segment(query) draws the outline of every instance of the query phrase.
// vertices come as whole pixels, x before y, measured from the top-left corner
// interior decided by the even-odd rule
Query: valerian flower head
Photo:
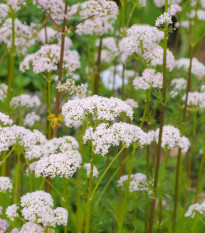
[[[88,178],[90,177],[91,169],[91,163],[85,163],[83,166],[83,167],[86,171],[86,174]],[[95,165],[93,167],[93,177],[97,177],[99,173]]]
[[[19,216],[19,214],[17,212],[18,208],[19,207],[15,204],[8,206],[6,210],[6,213],[7,217],[13,221],[15,220],[13,219]]]
[[[9,177],[0,176],[0,193],[3,193],[1,192],[5,193],[6,191],[10,191],[11,192],[13,188],[11,181]]]
[[[40,100],[38,96],[34,95],[34,96],[27,94],[22,94],[18,96],[12,98],[10,104],[11,108],[32,108],[39,107],[40,105]]]
[[[133,82],[133,87],[134,85],[135,89],[144,89],[144,90],[148,89],[152,87],[154,88],[159,87],[157,88],[162,88],[163,82],[163,78],[162,74],[158,72],[158,73],[153,69],[145,69],[141,77],[136,77]]]
[[[187,217],[194,218],[196,214],[199,214],[204,215],[205,213],[205,201],[203,202],[201,203],[203,204],[201,204],[196,203],[192,205],[187,209],[189,210],[185,213],[185,217]]]
[[[132,108],[123,101],[117,98],[112,97],[110,98],[103,97],[95,95],[94,96],[85,98],[83,99],[79,99],[71,100],[64,104],[62,108],[62,113],[64,117],[66,126],[71,127],[76,121],[80,121],[84,119],[89,115],[98,120],[100,120],[113,121],[123,113],[128,117],[132,119],[133,115],[133,111]]]
[[[2,125],[6,126],[7,125],[12,125],[13,124],[13,120],[7,115],[1,112],[0,113],[0,125],[4,124]]]
[[[60,60],[60,46],[58,45],[43,45],[40,50],[33,54],[26,56],[26,57],[20,65],[20,69],[23,73],[31,67],[33,68],[33,72],[38,74],[39,73],[57,71],[59,62]],[[63,68],[66,73],[67,76],[71,75],[74,71],[80,67],[79,57],[71,51],[66,51],[64,57],[63,64]]]

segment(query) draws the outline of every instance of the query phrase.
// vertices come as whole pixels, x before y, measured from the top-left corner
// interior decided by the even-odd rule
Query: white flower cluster
[[[164,26],[165,22],[166,23],[169,25],[170,25],[174,22],[172,22],[172,18],[170,14],[165,12],[163,14],[158,17],[155,23],[155,26],[158,27]]]
[[[40,105],[40,101],[39,97],[35,95],[33,96],[32,96],[28,94],[22,94],[20,95],[12,98],[10,104],[11,108],[32,108],[39,107]]]
[[[163,127],[162,138],[162,142],[161,147],[168,150],[168,149],[172,149],[176,147],[179,147],[182,151],[182,152],[186,153],[188,150],[190,146],[190,141],[185,136],[181,137],[180,132],[178,129],[170,125],[167,125]],[[160,129],[157,129],[155,133],[154,139],[155,139],[158,144],[159,130]]]
[[[41,8],[42,5],[44,9],[47,10],[52,17],[52,18],[58,22],[61,22],[64,18],[64,7],[65,5],[63,1],[61,0],[38,0],[38,1],[41,5],[40,7],[38,4],[38,8]],[[32,2],[36,3],[36,1],[35,0]]]
[[[35,123],[36,122],[40,121],[40,116],[35,113],[36,112],[33,112],[29,113],[25,116],[24,123],[25,126],[32,127]]]
[[[34,191],[36,192],[28,193],[21,198],[21,204],[22,210],[21,208],[21,213],[25,220],[35,223],[41,224],[43,227],[50,226],[54,227],[57,225],[67,225],[68,215],[67,210],[63,208],[58,208],[54,210],[53,211],[53,207],[54,205],[53,200],[50,194],[43,191]]]
[[[7,115],[3,113],[0,112],[0,126],[1,124],[6,125],[12,125],[13,124],[13,120]]]
[[[187,85],[187,81],[183,78],[176,78],[178,79],[174,79],[171,81],[171,85],[172,91],[171,90],[172,97],[173,97],[177,96],[180,92],[181,94],[181,91],[185,90]]]
[[[43,45],[40,50],[33,54],[26,56],[22,63],[21,61],[20,67],[20,71],[24,72],[30,68],[30,66],[32,66],[34,73],[38,73],[49,72],[58,70],[58,64],[60,60],[60,46],[58,45]],[[63,62],[63,68],[66,73],[66,75],[71,75],[74,71],[80,67],[80,64],[79,57],[75,55],[72,51],[66,51]]]
[[[205,215],[205,201],[201,204],[197,204],[199,203],[194,204],[189,207],[187,212],[185,213],[185,217],[189,217],[194,218],[197,213],[203,215]]]
[[[32,24],[30,26],[23,24],[17,19],[15,19],[15,44],[17,53],[24,54],[26,53],[28,48],[35,43],[35,39],[33,39],[33,34],[35,30],[36,25]],[[7,18],[0,29],[0,41],[1,43],[5,43],[8,49],[9,47],[9,50],[12,46],[12,20],[10,17],[8,20]]]
[[[81,156],[79,152],[75,150],[71,150],[64,153],[61,153],[53,154],[49,156],[45,156],[40,159],[37,163],[35,167],[35,176],[38,177],[49,177],[53,178],[58,175],[62,177],[68,178],[73,176],[73,175],[80,166],[82,160]]]
[[[25,152],[25,157],[29,159],[29,160],[41,158],[41,157],[59,153],[66,153],[75,150],[77,150],[79,147],[78,143],[74,137],[70,136],[63,136],[65,137],[58,138],[54,138],[50,140],[43,140],[41,144],[39,145],[32,145],[34,146]]]
[[[25,0],[8,0],[7,3],[10,7],[11,6],[12,9],[16,11],[19,11],[17,10],[21,9],[22,6],[26,5],[26,4]]]
[[[38,130],[34,130],[33,132],[26,128],[14,125],[13,126],[7,127],[2,128],[0,132],[0,152],[3,151],[10,149],[8,148],[10,147],[17,144],[23,147],[25,151],[25,154],[29,151],[37,144],[44,143],[46,139],[44,135],[39,131]]]
[[[152,191],[148,188],[149,183],[145,175],[141,173],[137,173],[135,174],[131,174],[130,179],[129,190],[130,192],[139,191],[144,191],[150,194]],[[118,184],[118,186],[122,186],[126,184],[128,180],[128,175],[125,175],[121,176],[119,181],[117,182]]]
[[[128,28],[126,37],[121,40],[119,44],[119,48],[122,53],[122,60],[124,64],[128,57],[135,53],[142,55],[147,51],[151,49],[155,44],[155,42],[159,42],[163,39],[164,33],[160,31],[156,28],[148,25],[134,25],[129,30]]]
[[[114,121],[120,114],[125,113],[127,117],[131,118],[131,120],[133,116],[133,112],[132,108],[123,101],[117,98],[112,97],[110,98],[103,97],[95,95],[94,96],[81,99],[71,100],[66,103],[62,106],[62,114],[63,114],[66,126],[71,127],[73,123],[80,121],[84,119],[90,115],[98,120]]]
[[[172,15],[172,16],[176,14],[177,13],[182,11],[182,7],[177,4],[172,4],[170,8],[170,15]]]
[[[163,48],[156,44],[152,47],[152,48],[144,53],[143,57],[150,66],[154,67],[158,65],[163,65]],[[166,63],[166,67],[171,71],[172,71],[175,65],[175,59],[172,53],[172,52],[167,49],[167,54],[166,58],[167,62]]]
[[[204,77],[205,75],[205,65],[200,62],[199,62],[197,58],[193,58],[192,63],[192,71],[191,69],[192,74],[193,74],[200,78],[200,77]],[[190,61],[190,59],[188,58],[182,58],[178,60],[176,60],[175,67],[178,68],[182,68],[186,71],[188,72]]]
[[[3,19],[7,16],[9,12],[9,8],[7,4],[2,3],[1,5],[0,3],[0,25],[2,23]]]
[[[165,5],[165,1],[163,0],[154,0],[154,4],[157,5],[155,6],[160,8],[163,7]],[[172,1],[172,4],[177,4],[181,3],[182,0],[171,0],[173,1],[169,0],[168,1],[169,5]]]
[[[110,31],[113,31],[113,27],[112,24],[116,18],[118,13],[118,8],[117,4],[113,1],[101,0],[89,0],[91,1],[86,1],[80,4],[78,3],[72,6],[68,11],[69,18],[70,18],[77,14],[83,19],[89,18],[77,26],[76,31],[79,34],[94,34],[101,35]]]
[[[8,86],[5,84],[0,84],[0,101],[2,101],[6,98],[7,94]]]
[[[124,102],[133,108],[138,108],[139,106],[137,102],[133,99],[128,99]]]
[[[90,177],[91,169],[91,163],[85,163],[83,166],[84,169],[86,169],[86,173],[88,178]],[[99,173],[95,165],[93,167],[93,177],[97,177]]]
[[[118,66],[114,66],[108,67],[110,68],[106,70],[102,72],[101,71],[101,76],[104,86],[110,90],[114,89],[115,90],[121,87],[122,85],[122,74],[123,66],[120,64],[116,65]],[[124,84],[128,84],[128,78],[133,77],[135,73],[133,70],[128,70],[126,69],[124,73]]]
[[[7,230],[7,229],[9,226],[8,222],[4,219],[1,219],[0,217],[0,228],[1,232],[0,230],[1,233],[5,233]]]
[[[11,181],[9,177],[0,176],[0,193],[8,191],[12,192],[10,191],[13,189]]]
[[[70,95],[75,95],[79,97],[84,97],[86,94],[86,88],[85,84],[76,85],[74,80],[70,79],[66,79],[66,82],[62,84],[62,83],[59,82],[57,85],[57,89],[61,92],[65,91],[66,92]]]
[[[133,87],[134,85],[135,89],[142,89],[146,90],[152,87],[155,88],[162,88],[163,82],[163,76],[160,72],[156,73],[157,72],[153,69],[145,69],[141,77],[136,77],[133,82]]]
[[[39,225],[31,222],[28,222],[24,224],[23,225],[20,231],[18,232],[21,233],[26,233],[30,232],[35,233],[44,233],[45,231],[45,229]]]
[[[171,86],[172,86],[174,90],[179,91],[186,89],[187,81],[183,78],[176,78],[178,79],[173,79],[171,82]]]
[[[6,210],[6,213],[7,217],[13,221],[15,220],[13,219],[19,216],[19,214],[17,212],[18,208],[19,207],[15,204],[8,206]]]
[[[199,93],[201,92],[190,92],[189,91],[188,96],[187,104],[190,106],[203,109],[205,108],[205,92]],[[186,97],[185,94],[182,98],[183,101],[184,99],[184,102]]]
[[[122,143],[127,147],[128,147],[132,144],[136,143],[143,147],[143,146],[151,144],[153,137],[152,133],[146,133],[138,127],[134,125],[129,124],[120,122],[121,123],[115,123],[111,126],[109,128],[109,125],[104,123],[100,124],[95,130],[91,127],[86,130],[83,139],[85,144],[88,140],[91,140],[93,145],[94,151],[94,153],[99,154],[103,156],[108,153],[110,147],[113,146],[117,146],[121,143]]]

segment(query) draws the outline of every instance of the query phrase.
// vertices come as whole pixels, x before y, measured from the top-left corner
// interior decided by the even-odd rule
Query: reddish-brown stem
[[[68,4],[68,0],[66,0],[65,3],[65,8],[64,15],[63,26],[61,38],[61,45],[60,58],[59,67],[58,82],[61,82],[63,70],[63,66],[64,52],[65,38],[65,34],[67,29],[66,24],[67,24],[67,20],[66,16]],[[60,103],[60,93],[58,89],[56,89],[56,97],[55,114],[55,118],[58,118]],[[53,130],[53,134],[52,136],[53,138],[57,136],[57,134],[58,126],[56,125]]]
[[[100,39],[98,51],[98,55],[96,67],[97,67],[95,76],[94,85],[94,94],[98,94],[99,84],[100,75],[100,71],[101,65],[100,67],[101,62],[101,58],[102,44],[103,36],[101,36]]]

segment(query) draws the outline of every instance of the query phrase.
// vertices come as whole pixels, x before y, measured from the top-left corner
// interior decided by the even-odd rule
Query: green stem
[[[66,178],[64,177],[62,177],[63,192],[63,206],[66,210],[67,208],[67,203],[66,205],[67,201],[67,191]],[[67,226],[68,225],[64,226],[64,233],[67,233]]]
[[[152,201],[150,215],[149,226],[148,233],[152,233],[153,229],[154,218],[155,214],[155,210],[157,194],[158,181],[160,164],[161,154],[161,150],[162,136],[164,121],[165,112],[166,100],[166,88],[167,76],[166,72],[167,50],[168,30],[168,25],[169,24],[165,23],[164,37],[163,56],[163,81],[162,100],[161,109],[160,120],[159,135],[158,140],[157,153],[156,157],[157,157],[155,173],[154,186],[154,195]],[[165,12],[167,12],[168,6],[168,0],[165,0]]]
[[[102,180],[106,174],[109,169],[112,165],[122,152],[125,148],[125,146],[123,146],[116,156],[113,158],[109,165],[105,170],[98,181],[94,189],[93,190],[91,198],[92,197],[93,198],[96,191]]]
[[[123,226],[124,222],[124,220],[126,212],[128,199],[129,193],[129,189],[131,178],[131,174],[133,169],[134,161],[135,154],[137,146],[133,146],[132,154],[129,167],[128,179],[126,187],[124,202],[123,208],[121,212],[120,213],[120,219],[118,229],[118,233],[121,233],[122,231]]]
[[[7,159],[14,150],[14,148],[12,148],[9,152],[3,159],[0,163],[0,167],[4,164]],[[5,174],[5,173],[4,172],[4,174]]]
[[[15,176],[14,189],[14,203],[16,204],[18,200],[18,189],[19,183],[20,167],[21,163],[20,158],[20,154],[21,153],[17,152],[17,160],[15,172]]]
[[[149,109],[149,105],[150,97],[151,89],[147,89],[146,92],[146,103],[142,119],[140,127],[141,129],[143,127],[147,114],[148,116]]]
[[[200,184],[203,170],[205,158],[205,148],[204,150],[201,158],[200,165],[200,166],[197,178],[196,192],[195,195],[195,204],[198,200],[198,195],[200,191]]]
[[[30,166],[28,159],[25,159],[28,169],[29,185],[29,191],[32,192],[32,179],[31,175]]]
[[[49,71],[47,78],[46,83],[47,81],[47,115],[48,117],[51,113],[51,74]],[[50,139],[51,139],[51,126],[49,121],[48,120],[47,118],[47,138]]]
[[[91,213],[92,201],[92,197],[93,181],[93,169],[94,165],[93,152],[92,150],[91,155],[90,161],[91,165],[89,178],[88,191],[88,196],[86,206],[86,218],[85,233],[89,233],[90,231],[90,223]]]
[[[12,44],[9,56],[9,66],[8,83],[7,99],[7,103],[9,104],[11,97],[11,90],[13,86],[14,76],[15,57],[15,49],[16,51],[15,44],[15,15],[13,11],[12,12]]]

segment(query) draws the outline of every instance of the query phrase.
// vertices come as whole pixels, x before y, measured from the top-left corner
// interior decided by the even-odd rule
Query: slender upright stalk
[[[62,177],[63,192],[63,206],[66,210],[67,208],[67,191],[66,186],[67,188],[66,179],[65,177]],[[67,233],[67,226],[68,225],[64,226],[64,233]]]
[[[93,156],[93,152],[92,150],[91,155],[90,162],[91,164],[89,180],[88,193],[88,195],[86,207],[86,218],[85,229],[85,233],[89,233],[90,231],[90,222],[91,214],[92,198],[93,182],[93,169],[94,165]]]
[[[16,155],[17,156],[17,160],[15,172],[15,176],[14,187],[14,203],[16,204],[18,200],[18,193],[19,181],[20,167],[21,167],[20,154],[18,151]]]
[[[129,192],[129,188],[131,179],[131,174],[133,169],[134,161],[135,154],[137,146],[133,146],[132,154],[129,166],[128,180],[127,182],[125,194],[124,203],[122,211],[120,213],[120,217],[118,229],[118,233],[121,233],[123,228],[124,220],[126,212],[128,199]]]
[[[48,73],[47,80],[46,79],[47,87],[47,115],[48,117],[51,113],[51,73]],[[51,126],[49,121],[47,118],[47,138],[50,139],[51,139]]]
[[[200,184],[203,170],[205,159],[205,149],[204,149],[201,159],[200,163],[200,167],[198,172],[197,181],[196,187],[195,198],[195,204],[198,200],[198,196],[200,191]]]
[[[94,94],[98,94],[99,86],[100,75],[101,61],[101,54],[102,48],[103,36],[100,36],[100,39],[98,51],[97,63],[96,66],[97,68],[95,76],[94,85]]]
[[[155,213],[156,200],[158,183],[159,170],[160,166],[161,150],[162,136],[164,121],[165,112],[166,100],[166,84],[167,80],[166,67],[167,48],[168,34],[168,25],[169,24],[165,23],[164,36],[163,56],[163,81],[162,100],[161,109],[160,120],[159,135],[158,139],[157,154],[156,167],[155,171],[154,188],[154,196],[152,200],[150,215],[149,224],[148,233],[152,233]],[[167,12],[168,6],[168,0],[165,0],[165,12]]]
[[[64,18],[63,23],[63,27],[61,37],[61,43],[60,58],[59,67],[58,82],[61,82],[63,70],[63,65],[64,53],[65,39],[65,35],[67,28],[66,26],[67,22],[67,16],[68,0],[65,0]],[[60,93],[58,89],[56,91],[56,97],[55,114],[55,118],[58,118],[60,105]],[[57,135],[58,126],[56,125],[53,130],[53,134],[52,136],[54,139]]]
[[[14,78],[14,74],[15,58],[15,49],[16,51],[15,42],[15,15],[13,11],[14,10],[10,10],[12,11],[12,41],[11,48],[9,56],[9,66],[8,83],[7,100],[8,104],[10,102],[11,96],[11,90],[13,86]]]

